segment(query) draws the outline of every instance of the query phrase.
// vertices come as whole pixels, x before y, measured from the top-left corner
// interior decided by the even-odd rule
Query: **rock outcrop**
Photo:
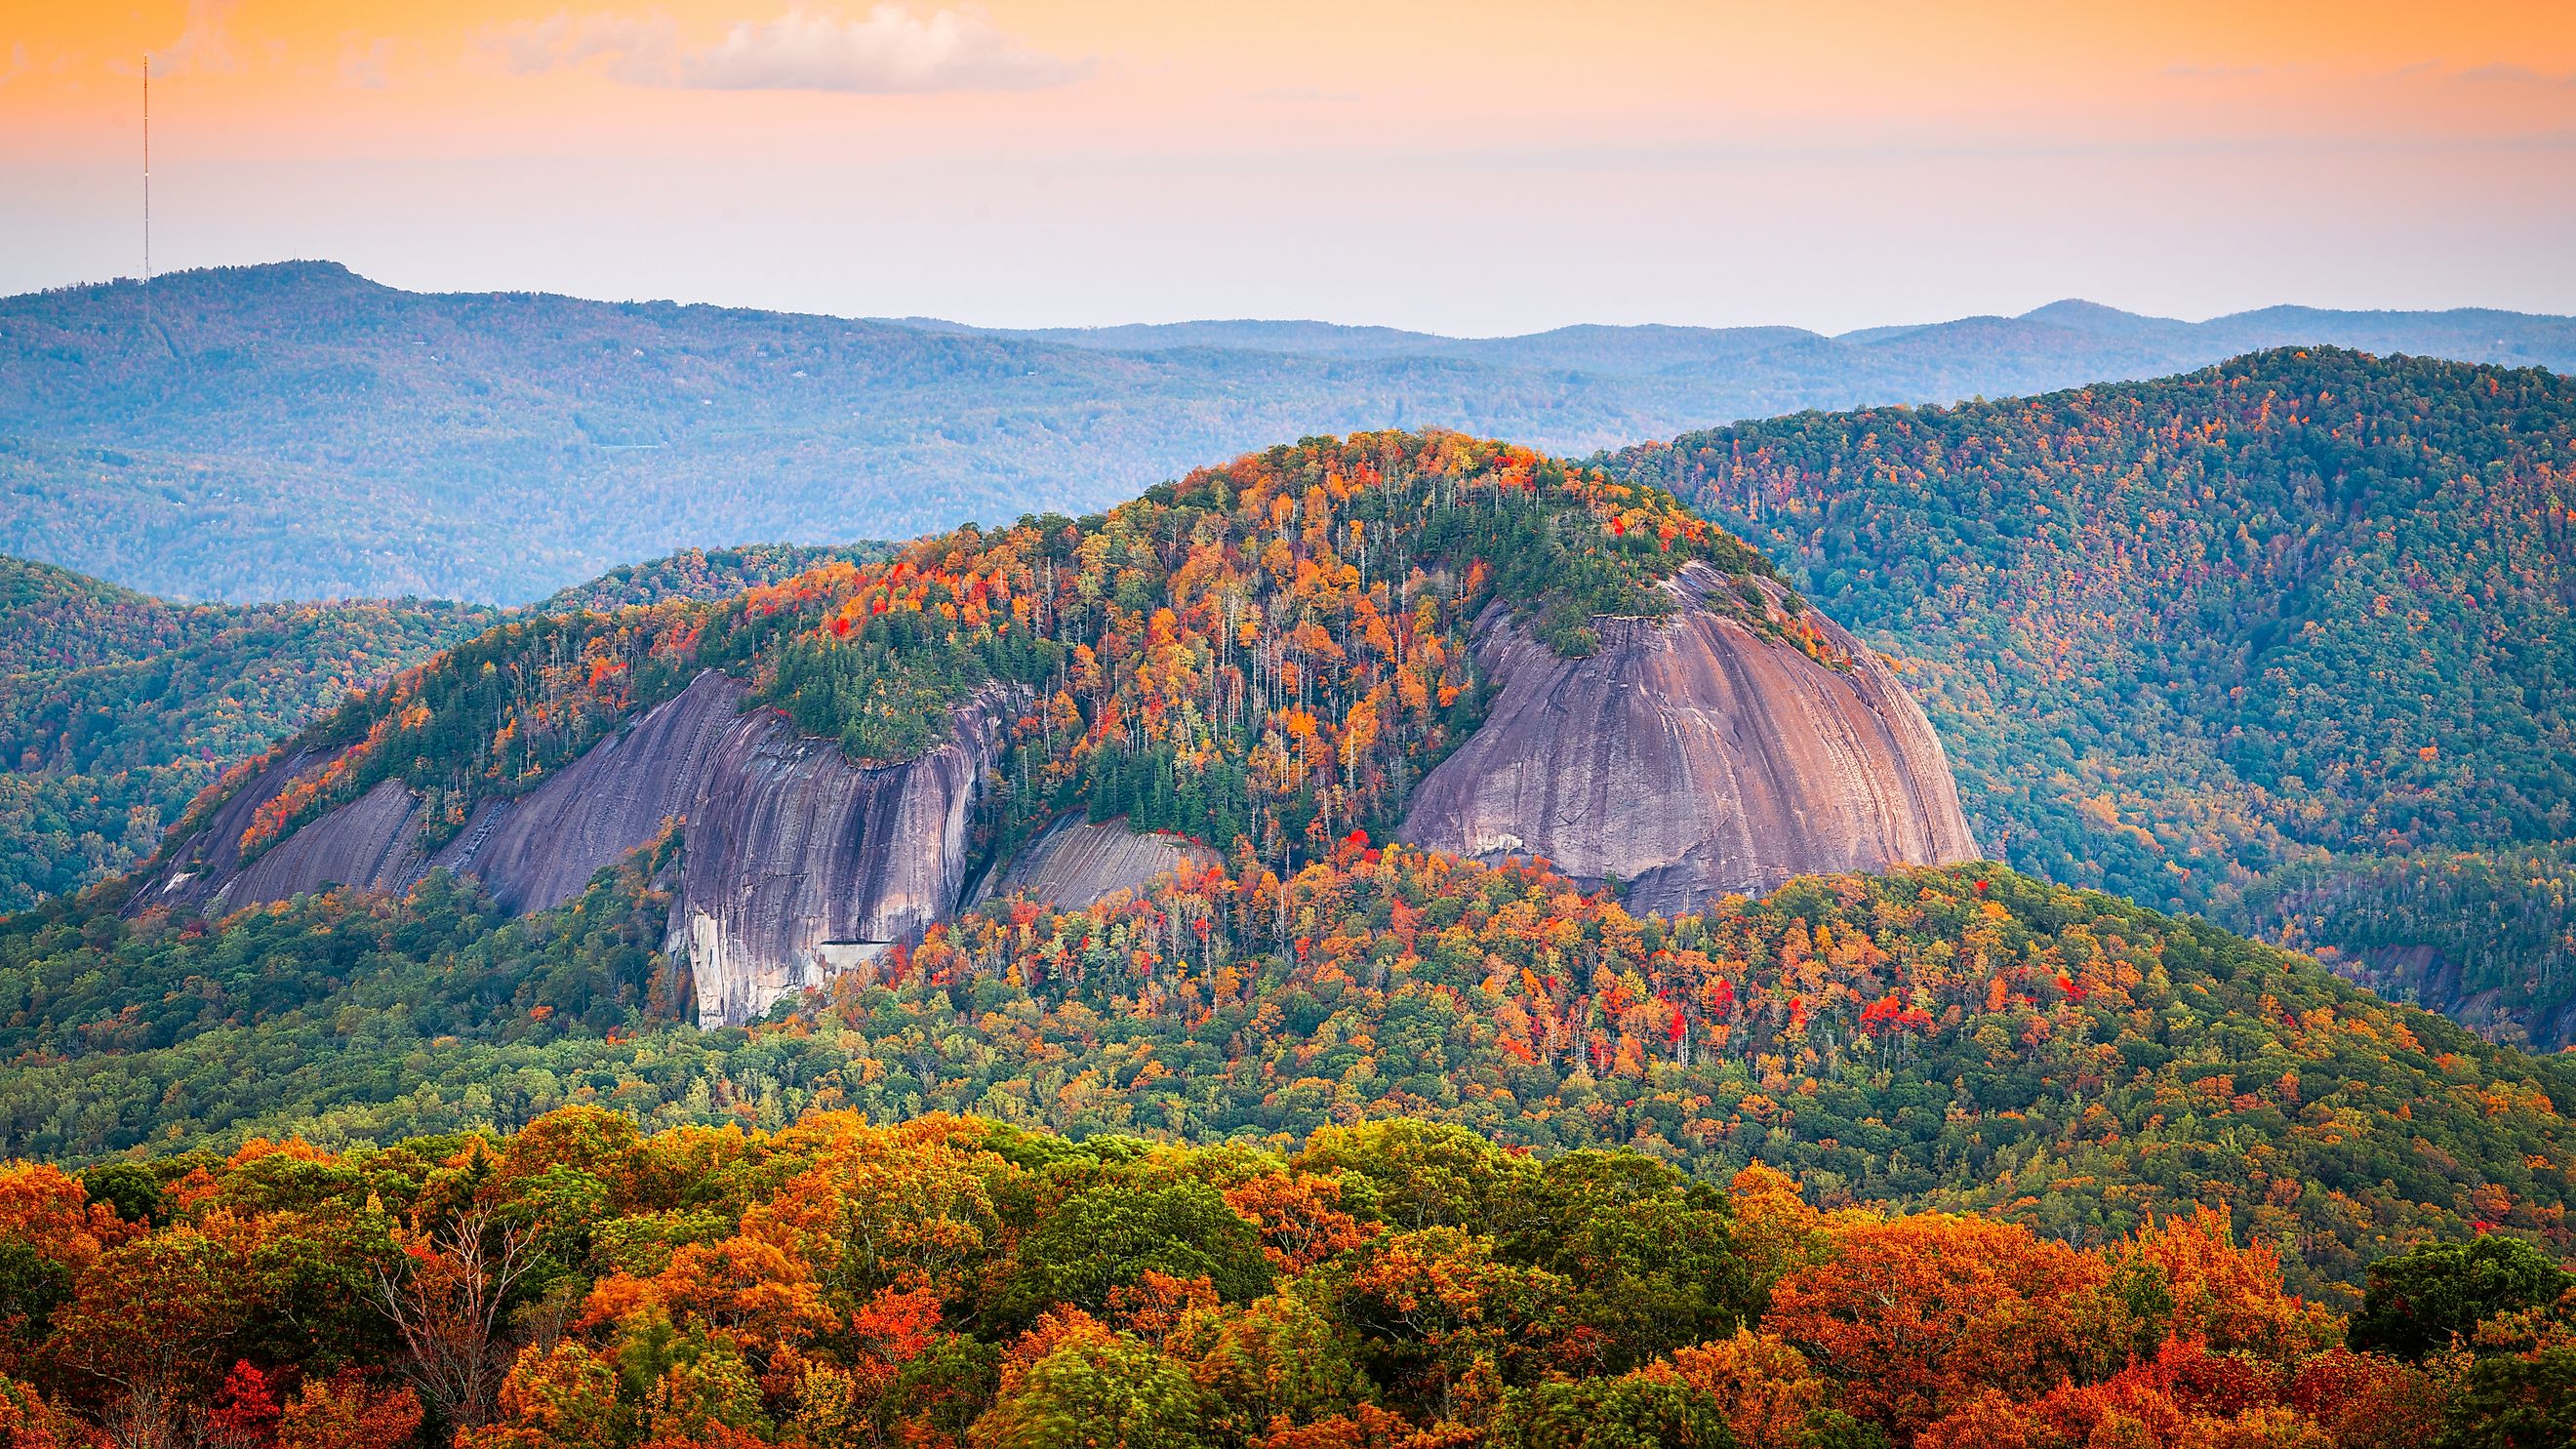
[[[2576,1045],[2576,1002],[2535,1009],[2510,1006],[2501,988],[2472,989],[2462,966],[2431,946],[2380,946],[2349,953],[2329,944],[2311,948],[2316,959],[2336,974],[2387,999],[2412,1002],[2453,1019],[2487,1039],[2538,1053],[2558,1053]]]
[[[1679,607],[1661,619],[1596,619],[1597,653],[1565,660],[1512,621],[1507,606],[1494,604],[1476,625],[1477,659],[1497,691],[1482,727],[1420,783],[1398,835],[1405,842],[1487,860],[1538,856],[1585,884],[1624,881],[1631,909],[1669,913],[1698,909],[1728,891],[1759,891],[1797,874],[1953,862],[1978,856],[1944,753],[1927,720],[1881,660],[1814,611],[1804,620],[1852,664],[1836,669],[1709,606],[1711,593],[1735,585],[1697,562],[1668,584]],[[1776,608],[1784,596],[1763,583]]]
[[[337,884],[389,890],[405,888],[426,871],[417,847],[413,796],[398,782],[386,781],[368,794],[295,832],[245,865],[239,843],[258,809],[327,756],[299,749],[265,765],[196,831],[167,850],[129,903],[129,911],[152,907],[213,912],[279,901]]]
[[[1137,891],[1156,877],[1187,864],[1213,865],[1220,857],[1206,847],[1170,834],[1132,832],[1122,819],[1093,824],[1074,814],[1061,817],[1021,850],[1006,866],[990,873],[974,895],[975,902],[997,896],[1023,895],[1062,909],[1079,909],[1120,890]]]
[[[702,1023],[736,1024],[924,929],[960,906],[977,788],[999,751],[1010,691],[992,685],[957,710],[944,742],[904,764],[872,769],[851,764],[834,741],[801,736],[776,710],[745,710],[745,686],[712,669],[516,799],[485,801],[455,837],[426,855],[420,802],[400,783],[388,780],[244,862],[237,843],[257,808],[322,760],[293,753],[267,766],[145,879],[134,904],[226,911],[342,884],[398,891],[438,866],[476,877],[513,911],[553,908],[676,822],[683,833],[669,937],[690,958]],[[1726,891],[1762,889],[1794,874],[1961,860],[1976,854],[1942,750],[1927,721],[1880,661],[1819,615],[1804,620],[1849,666],[1830,666],[1710,605],[1741,585],[1695,563],[1669,584],[1679,606],[1665,619],[1598,619],[1599,652],[1578,661],[1558,657],[1494,605],[1476,625],[1478,661],[1498,689],[1483,727],[1418,785],[1400,839],[1481,859],[1541,855],[1580,881],[1623,880],[1636,910],[1695,910]],[[1075,908],[1210,854],[1202,846],[1067,816],[988,878],[979,895],[1021,893]]]
[[[266,769],[146,882],[137,902],[227,910],[278,900],[335,883],[401,890],[435,866],[474,876],[513,911],[544,910],[574,897],[596,872],[650,843],[670,821],[683,829],[682,865],[672,910],[672,942],[687,947],[703,1025],[741,1023],[780,999],[921,930],[953,909],[964,889],[971,808],[982,774],[998,750],[1000,689],[980,693],[956,712],[950,738],[916,759],[874,770],[850,764],[836,742],[801,736],[774,710],[743,711],[744,686],[709,670],[677,697],[656,706],[518,799],[485,802],[452,842],[423,859],[417,800],[393,781],[301,828],[244,868],[236,844],[253,811],[315,761],[290,757]]]

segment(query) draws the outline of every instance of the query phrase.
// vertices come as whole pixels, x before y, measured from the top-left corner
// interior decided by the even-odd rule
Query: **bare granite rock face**
[[[267,769],[145,882],[136,903],[234,910],[339,883],[402,890],[435,866],[475,876],[512,911],[546,910],[576,896],[595,873],[651,842],[671,822],[683,829],[682,867],[670,918],[673,943],[688,949],[703,1025],[735,1024],[923,929],[955,908],[965,885],[970,812],[983,772],[998,752],[1004,691],[992,687],[957,710],[950,738],[916,759],[877,769],[850,764],[836,742],[801,736],[774,710],[743,711],[745,686],[711,669],[518,799],[486,802],[456,838],[424,860],[417,801],[393,781],[299,829],[243,868],[236,843],[254,810],[316,760],[288,758]]]
[[[681,887],[672,907],[672,934],[687,943],[702,1023],[738,1023],[757,1016],[782,997],[873,957],[871,947],[914,936],[954,909],[965,887],[972,805],[984,771],[999,752],[1004,691],[993,686],[960,709],[950,739],[913,760],[876,770],[852,766],[836,742],[799,736],[774,714],[751,716],[759,725],[730,732],[697,782],[686,816]]]
[[[1700,909],[1728,891],[1760,891],[1798,874],[1955,862],[1978,857],[1942,747],[1919,708],[1875,655],[1816,612],[1805,618],[1855,663],[1837,670],[1706,606],[1705,599],[1735,583],[1696,562],[1667,585],[1681,606],[1663,619],[1597,619],[1598,653],[1566,660],[1512,622],[1507,606],[1491,606],[1476,627],[1479,664],[1499,688],[1482,727],[1421,781],[1398,835],[1404,842],[1490,861],[1541,856],[1586,885],[1622,880],[1631,909],[1669,914]]]
[[[257,809],[327,757],[315,751],[294,751],[264,767],[196,832],[163,853],[161,861],[129,902],[128,910],[158,907],[214,913],[283,900],[338,884],[378,889],[403,889],[424,872],[412,823],[413,797],[392,780],[278,843],[244,867],[239,844]]]
[[[2471,990],[2463,966],[2429,945],[2384,945],[2349,953],[2327,943],[2309,947],[2316,959],[2336,974],[2389,1000],[2409,1000],[2451,1018],[2487,1039],[2538,1053],[2555,1053],[2576,1045],[2576,1002],[2540,1009],[2509,1005],[2501,988]]]
[[[1022,895],[1065,910],[1079,909],[1120,890],[1135,892],[1158,876],[1190,864],[1209,865],[1220,861],[1216,853],[1202,845],[1165,833],[1136,833],[1122,819],[1092,824],[1075,813],[1057,819],[1003,868],[989,874],[976,892],[973,904],[989,898]]]
[[[921,931],[957,908],[965,889],[972,811],[984,772],[998,756],[1011,692],[992,685],[956,710],[948,739],[916,759],[877,769],[850,764],[835,741],[803,737],[776,710],[745,710],[746,686],[712,669],[516,799],[485,802],[453,840],[425,856],[419,802],[398,782],[386,781],[244,863],[237,843],[258,807],[323,760],[301,752],[272,763],[152,869],[132,904],[223,912],[338,884],[401,890],[436,866],[474,876],[514,912],[553,908],[676,823],[683,837],[669,939],[690,958],[703,1024],[737,1024]],[[1920,711],[1876,657],[1817,614],[1806,618],[1853,665],[1834,669],[1707,606],[1712,591],[1738,586],[1696,563],[1670,584],[1680,605],[1669,618],[1596,620],[1601,649],[1586,660],[1561,660],[1495,606],[1477,624],[1478,661],[1500,690],[1481,729],[1420,783],[1399,836],[1406,842],[1488,860],[1541,855],[1581,882],[1625,881],[1632,907],[1668,913],[1700,908],[1722,892],[1763,889],[1797,873],[1957,861],[1977,855],[1940,745]],[[1199,845],[1067,817],[988,879],[979,895],[1023,893],[1074,908],[1211,854]]]

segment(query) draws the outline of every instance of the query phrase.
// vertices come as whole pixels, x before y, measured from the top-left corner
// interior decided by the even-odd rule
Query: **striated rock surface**
[[[870,770],[850,765],[836,742],[799,736],[773,713],[727,739],[698,784],[686,814],[681,888],[673,906],[673,933],[687,942],[702,1023],[737,1023],[758,1015],[782,997],[874,956],[867,947],[913,936],[954,909],[965,887],[971,808],[983,772],[999,751],[1002,692],[996,687],[964,706],[948,741],[904,764]]]
[[[385,782],[362,798],[296,832],[244,866],[239,843],[257,809],[326,757],[311,751],[295,751],[266,766],[196,832],[164,854],[163,862],[130,901],[129,909],[152,907],[218,912],[284,900],[336,884],[400,890],[425,873],[415,841],[414,799],[398,782]]]
[[[1978,857],[1940,742],[1918,707],[1877,657],[1818,613],[1805,617],[1853,666],[1831,668],[1706,606],[1710,593],[1735,585],[1696,562],[1668,585],[1682,606],[1662,619],[1596,619],[1597,654],[1564,660],[1512,622],[1507,607],[1495,604],[1477,624],[1478,661],[1498,689],[1483,726],[1425,778],[1411,799],[1400,840],[1486,860],[1538,856],[1588,884],[1622,880],[1632,909],[1667,913],[1694,910],[1728,891],[1757,891],[1804,872],[1865,871]]]
[[[134,904],[232,910],[339,884],[401,890],[436,866],[476,877],[516,912],[552,908],[674,824],[683,832],[669,937],[691,960],[702,1023],[737,1024],[923,930],[961,904],[974,802],[1014,701],[998,684],[966,702],[941,745],[899,766],[859,768],[832,741],[802,736],[775,710],[745,711],[746,687],[712,669],[516,799],[485,802],[452,841],[425,857],[419,802],[398,782],[385,782],[244,863],[237,842],[257,809],[321,759],[297,754],[269,765],[144,881]],[[1417,787],[1400,839],[1483,859],[1542,855],[1580,881],[1623,880],[1638,910],[1695,910],[1725,891],[1762,889],[1797,873],[1954,861],[1976,855],[1940,745],[1920,712],[1877,658],[1815,614],[1806,621],[1853,664],[1835,669],[1710,607],[1712,592],[1741,587],[1696,563],[1670,584],[1680,605],[1669,618],[1596,620],[1601,649],[1586,660],[1561,660],[1495,606],[1477,624],[1477,657],[1498,690],[1484,725]],[[1022,893],[1075,908],[1213,854],[1184,841],[1066,817],[987,879],[981,894]]]
[[[964,888],[971,807],[983,771],[997,753],[1002,690],[987,690],[958,711],[950,739],[914,760],[873,770],[850,764],[836,742],[801,736],[775,711],[742,712],[745,686],[712,670],[516,800],[486,802],[454,840],[425,860],[418,849],[417,801],[395,781],[309,824],[243,868],[236,841],[257,807],[314,760],[283,759],[240,793],[138,893],[137,902],[236,909],[340,883],[401,890],[435,866],[473,875],[513,911],[544,910],[574,897],[595,873],[652,841],[670,821],[683,829],[682,867],[672,910],[672,940],[689,951],[702,1024],[733,1024],[758,1016],[776,1001],[919,931],[954,908]]]
[[[988,875],[973,899],[978,902],[996,896],[1024,895],[1062,909],[1079,909],[1119,890],[1136,891],[1156,877],[1190,863],[1213,864],[1220,858],[1209,848],[1169,834],[1133,832],[1122,819],[1092,824],[1076,814],[1058,819],[1020,851],[1005,868]]]

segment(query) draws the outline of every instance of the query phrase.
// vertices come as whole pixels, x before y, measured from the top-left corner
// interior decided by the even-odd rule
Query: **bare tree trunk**
[[[489,1210],[479,1204],[458,1212],[441,1227],[406,1240],[407,1270],[378,1275],[377,1303],[397,1327],[410,1357],[412,1375],[437,1413],[459,1432],[484,1427],[511,1360],[509,1345],[496,1334],[502,1306],[512,1288],[532,1266],[529,1244],[517,1226],[493,1224]]]
[[[156,1385],[140,1385],[131,1388],[110,1403],[100,1417],[101,1430],[106,1443],[114,1449],[174,1449],[183,1441],[170,1425],[165,1407],[165,1396]]]

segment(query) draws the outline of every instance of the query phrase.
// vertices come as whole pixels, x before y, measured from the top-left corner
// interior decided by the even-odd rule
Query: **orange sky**
[[[518,287],[1032,324],[1282,313],[1486,333],[1576,321],[1793,322],[1830,328],[2031,306],[2067,294],[2191,316],[2284,300],[2351,306],[2497,305],[2576,312],[2576,4],[1784,4],[1067,0],[960,7],[758,3],[321,3],[317,0],[0,1],[0,292],[139,270],[139,58],[153,52],[156,267],[327,255],[402,286]]]

